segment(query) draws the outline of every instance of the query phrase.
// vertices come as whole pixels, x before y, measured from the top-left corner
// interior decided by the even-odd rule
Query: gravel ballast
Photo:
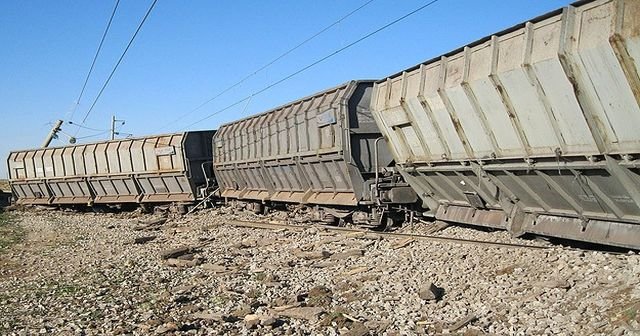
[[[202,211],[185,218],[163,221],[153,216],[134,213],[102,214],[49,211],[14,212],[15,220],[24,232],[24,240],[0,252],[0,334],[192,334],[196,335],[233,334],[411,335],[415,334],[516,335],[633,335],[640,327],[640,257],[635,253],[617,254],[594,251],[569,250],[543,242],[512,238],[505,232],[487,232],[451,226],[439,231],[437,235],[525,244],[552,246],[543,250],[506,248],[423,241],[407,241],[331,232],[316,228],[294,231],[242,228],[225,224],[230,220],[245,216],[224,208]],[[418,233],[422,228],[418,225],[410,229]]]

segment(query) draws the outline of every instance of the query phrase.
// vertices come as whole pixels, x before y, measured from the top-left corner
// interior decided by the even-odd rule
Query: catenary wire
[[[108,131],[104,131],[96,134],[80,137],[77,137],[76,140],[84,139],[89,138],[100,136],[106,134],[110,132],[110,130],[106,130]]]
[[[170,122],[157,129],[160,130],[181,120],[191,114],[197,111],[206,105],[247,81],[249,79],[258,74],[296,50],[300,48],[317,37],[329,30],[376,0],[369,0],[340,18],[336,21],[327,26],[286,51],[264,65],[256,70],[247,75],[233,84],[227,87],[199,105],[195,108],[182,115]]]
[[[206,120],[214,116],[215,115],[230,109],[246,101],[247,101],[253,97],[253,95],[249,95],[251,96],[246,97],[231,104],[205,117],[186,126],[181,130],[185,130],[188,128]]]
[[[133,43],[138,34],[155,6],[158,0],[154,0],[147,11],[132,37],[112,70],[110,74],[97,95],[90,107],[85,114],[82,120],[81,124],[84,125],[84,124],[107,86],[121,63],[127,52]]]
[[[103,131],[107,131],[109,130],[102,129],[98,129],[89,127],[79,124],[75,123],[72,121],[68,121],[68,124],[70,124],[80,128],[86,129],[88,130],[101,132]]]
[[[73,119],[81,100],[84,93],[90,77],[94,68],[96,61],[99,55],[102,48],[104,42],[109,30],[118,7],[120,0],[116,0],[115,5],[112,12],[102,36],[95,54],[88,72],[85,78],[82,88],[78,97],[75,105],[69,118],[69,119]]]
[[[181,130],[183,130],[204,121],[237,105],[276,86],[324,61],[367,39],[376,34],[392,26],[417,13],[436,3],[441,0],[432,0],[404,15],[386,24],[367,34],[321,58],[298,70],[274,82],[244,98],[210,114],[201,119],[186,126]]]

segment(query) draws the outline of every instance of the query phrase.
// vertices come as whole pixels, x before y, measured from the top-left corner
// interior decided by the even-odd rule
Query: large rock
[[[311,305],[318,306],[322,306],[326,307],[330,305],[333,299],[333,294],[331,290],[325,286],[317,286],[309,290],[308,295],[308,300]]]
[[[326,311],[320,307],[295,307],[284,310],[280,312],[280,316],[298,319],[303,319],[309,321],[317,321],[321,314],[322,314]]]
[[[556,279],[552,280],[544,281],[534,284],[534,287],[552,288],[556,288],[567,289],[571,288],[571,284],[566,280],[560,279]]]
[[[190,260],[183,260],[172,258],[165,260],[165,265],[172,267],[184,268],[189,267],[197,266],[201,261],[200,259]]]
[[[443,289],[440,288],[436,286],[433,283],[429,282],[423,286],[419,288],[418,294],[421,300],[433,301],[438,300],[442,297],[443,293]]]
[[[156,333],[161,334],[163,334],[169,332],[178,330],[178,326],[174,323],[173,322],[169,322],[159,326],[158,327],[156,330]]]
[[[267,316],[262,316],[260,319],[260,324],[264,326],[273,326],[277,324],[278,322],[278,321],[274,316],[270,315],[265,315]]]
[[[223,321],[223,315],[221,314],[208,313],[202,312],[198,312],[200,313],[195,313],[191,316],[195,319],[213,321]]]
[[[202,269],[213,272],[218,273],[222,273],[227,271],[227,269],[224,265],[214,264],[205,264],[201,265]]]
[[[354,322],[348,332],[344,333],[345,336],[363,336],[368,335],[370,334],[370,330],[363,324],[359,322]]]
[[[244,317],[244,321],[245,325],[248,329],[253,329],[257,327],[260,323],[260,316],[259,316],[255,314],[249,314]]]

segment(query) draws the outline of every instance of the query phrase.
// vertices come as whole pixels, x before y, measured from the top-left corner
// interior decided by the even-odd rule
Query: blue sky
[[[184,130],[186,126],[280,79],[422,5],[428,1],[409,0],[403,1],[375,0],[350,17],[236,88],[173,124],[166,124],[192,110],[205,101],[367,1],[363,0],[335,1],[193,1],[160,0],[87,121],[86,126],[98,130],[108,130],[111,114],[127,121],[120,131],[140,135]],[[114,1],[85,1],[5,0],[0,2],[0,112],[2,131],[0,138],[0,157],[6,158],[10,150],[38,147],[56,119],[68,120],[113,6]],[[189,128],[214,130],[219,124],[260,112],[352,79],[381,78],[513,25],[568,4],[567,0],[441,0],[432,6],[312,68],[255,97],[247,104],[241,104]],[[122,0],[84,95],[72,120],[80,122],[150,4],[152,0]],[[82,128],[77,135],[85,142],[105,139],[108,134]],[[65,123],[64,131],[75,135],[77,128]],[[6,176],[6,166],[1,164],[0,177]],[[64,145],[63,141],[55,140],[52,145]]]

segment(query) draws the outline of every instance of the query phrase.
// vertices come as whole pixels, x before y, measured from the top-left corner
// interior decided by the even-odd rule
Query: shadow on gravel
[[[640,251],[622,247],[619,247],[587,242],[560,238],[537,235],[527,233],[525,235],[518,237],[519,239],[535,241],[544,241],[557,246],[592,251],[608,253],[614,253],[625,254],[631,252],[639,253]],[[503,230],[487,227],[469,225],[458,223],[451,223],[451,225],[482,232],[488,232],[505,231]]]
[[[574,248],[585,250],[601,252],[610,253],[614,253],[625,254],[631,252],[638,253],[638,250],[631,249],[622,247],[611,246],[599,244],[580,241],[571,240],[552,237],[547,237],[537,236],[536,239],[542,239],[546,240],[552,244],[565,247]]]

